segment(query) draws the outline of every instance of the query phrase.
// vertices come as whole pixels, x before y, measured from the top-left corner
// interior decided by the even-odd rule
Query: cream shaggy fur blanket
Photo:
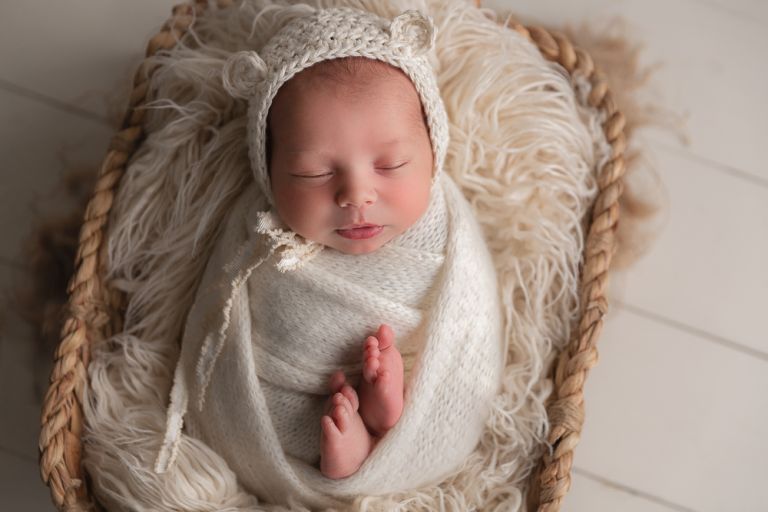
[[[567,342],[579,312],[578,291],[586,215],[597,192],[594,172],[610,155],[600,128],[600,114],[579,105],[588,92],[586,80],[571,80],[558,65],[547,62],[530,42],[492,19],[493,13],[459,0],[319,1],[310,3],[323,7],[346,5],[369,10],[389,19],[410,8],[420,9],[432,17],[438,30],[433,63],[450,122],[450,144],[444,167],[472,207],[488,245],[497,274],[502,302],[505,364],[501,384],[477,446],[461,466],[438,483],[398,493],[359,495],[344,510],[523,510],[527,478],[546,446],[548,422],[543,403],[552,391],[552,382],[544,376],[558,350]],[[150,87],[152,102],[146,118],[147,137],[134,155],[119,186],[109,223],[107,266],[110,285],[126,293],[128,301],[122,332],[93,346],[84,403],[85,425],[83,461],[93,480],[93,493],[110,510],[310,510],[298,502],[278,506],[246,491],[221,456],[197,438],[182,433],[176,464],[168,472],[157,475],[152,468],[165,432],[166,408],[184,322],[216,239],[233,202],[252,179],[247,152],[245,105],[230,98],[219,81],[226,57],[245,47],[258,48],[286,21],[308,7],[294,2],[245,1],[228,8],[212,9],[200,18],[178,48],[151,57],[156,68]]]

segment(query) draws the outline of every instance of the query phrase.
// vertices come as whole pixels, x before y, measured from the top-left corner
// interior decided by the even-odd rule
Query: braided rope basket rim
[[[99,171],[97,181],[84,215],[75,262],[75,272],[69,283],[67,310],[42,411],[39,444],[39,462],[42,480],[50,487],[51,497],[58,510],[70,512],[101,508],[90,493],[86,474],[81,464],[83,415],[82,402],[92,341],[104,339],[121,330],[123,297],[103,280],[106,258],[105,236],[109,211],[127,162],[144,138],[143,109],[136,109],[146,103],[149,81],[153,71],[144,60],[136,71],[129,103],[121,128],[113,137]],[[625,118],[617,108],[604,76],[587,53],[573,46],[565,36],[536,26],[524,26],[510,18],[504,24],[533,42],[545,58],[558,63],[571,75],[578,73],[592,85],[587,100],[588,106],[604,111],[605,119],[602,129],[612,150],[610,159],[597,173],[598,193],[589,213],[590,223],[585,243],[579,294],[581,307],[579,321],[572,337],[558,356],[549,376],[554,378],[554,391],[547,403],[547,412],[551,427],[547,438],[552,450],[544,453],[531,475],[527,509],[542,512],[557,512],[570,486],[574,450],[579,441],[584,418],[583,388],[588,372],[598,361],[596,346],[607,310],[606,290],[610,263],[617,247],[615,234],[619,215],[619,199],[623,190],[625,139]],[[173,48],[193,23],[208,7],[207,0],[193,0],[173,7],[171,17],[147,44],[146,57]],[[216,0],[219,8],[229,7],[233,0]],[[481,0],[472,0],[478,8]]]

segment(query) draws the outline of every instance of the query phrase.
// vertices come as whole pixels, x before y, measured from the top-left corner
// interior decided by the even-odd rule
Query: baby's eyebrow
[[[289,148],[288,148],[283,151],[290,154],[309,153],[314,153],[325,154],[328,152],[326,150],[318,149]],[[389,146],[394,145],[398,143],[404,142],[408,142],[408,139],[402,138],[398,138],[379,144],[379,147]]]
[[[291,154],[308,153],[317,153],[324,154],[327,152],[323,150],[303,149],[294,149],[290,148],[292,149],[285,149],[284,152],[287,153]]]
[[[405,141],[407,139],[401,138],[397,138],[380,144],[380,146],[384,146],[397,144],[397,143]]]

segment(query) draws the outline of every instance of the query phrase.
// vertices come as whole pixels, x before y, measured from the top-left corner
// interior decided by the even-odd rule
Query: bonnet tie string
[[[203,326],[218,326],[218,328],[206,331],[195,365],[195,382],[197,389],[197,409],[202,411],[214,367],[223,347],[231,321],[231,312],[237,294],[243,293],[243,288],[252,271],[282,247],[275,265],[282,272],[298,269],[317,255],[323,249],[323,245],[305,239],[286,227],[273,210],[256,212],[251,230],[264,236],[249,237],[238,249],[233,257],[222,268],[223,274],[215,283],[219,296],[225,299],[222,307],[203,312],[204,317]],[[174,373],[163,443],[155,463],[155,473],[163,473],[174,463],[178,453],[184,417],[188,409],[190,393],[184,369],[188,351],[194,348],[183,342]],[[265,255],[258,249],[266,239],[269,252]]]

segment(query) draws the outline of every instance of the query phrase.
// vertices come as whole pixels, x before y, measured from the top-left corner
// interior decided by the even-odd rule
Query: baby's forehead
[[[302,70],[290,80],[295,79],[317,83],[330,81],[341,86],[353,87],[357,85],[363,88],[371,83],[400,78],[404,78],[409,81],[407,76],[402,69],[382,61],[363,57],[344,57],[346,58],[331,59],[318,62],[309,67]]]
[[[311,105],[313,100],[319,102],[323,100],[307,92],[321,89],[332,93],[336,98],[357,102],[367,102],[379,100],[385,97],[406,113],[414,127],[420,128],[428,126],[419,94],[410,78],[400,69],[380,61],[359,57],[323,61],[303,70],[285,83],[278,92],[272,104],[280,103],[297,113]],[[296,101],[299,97],[304,101]]]

